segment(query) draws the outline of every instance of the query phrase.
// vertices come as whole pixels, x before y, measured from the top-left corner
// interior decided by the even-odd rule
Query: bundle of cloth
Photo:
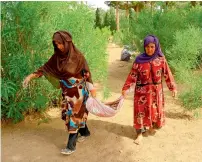
[[[105,102],[107,103],[102,102],[98,99],[97,98],[89,97],[86,102],[86,109],[92,114],[96,116],[103,117],[112,117],[116,115],[120,110],[123,105],[124,99],[124,98],[122,95],[114,101],[110,102]],[[127,94],[134,91],[134,84],[130,86],[132,87],[126,91],[126,95]]]
[[[121,108],[123,104],[124,99],[123,96],[120,96],[118,99],[112,102],[110,102],[104,103],[99,100],[99,99],[91,97],[88,98],[86,103],[86,107],[89,112],[94,115],[101,117],[111,117],[116,115],[119,111]]]

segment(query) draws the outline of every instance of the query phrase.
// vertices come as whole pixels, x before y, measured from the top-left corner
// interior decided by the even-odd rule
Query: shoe
[[[73,154],[71,153],[75,152],[75,150],[71,150],[67,148],[65,149],[63,149],[61,150],[61,154],[68,155]]]
[[[88,136],[79,136],[77,140],[79,143],[80,143],[86,140]]]

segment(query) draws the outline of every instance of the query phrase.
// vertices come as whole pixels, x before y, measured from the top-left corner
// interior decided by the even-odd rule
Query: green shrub
[[[174,39],[172,47],[170,49],[166,51],[168,58],[168,59],[173,61],[177,64],[178,62],[182,62],[184,64],[182,65],[184,69],[193,69],[197,67],[200,63],[197,58],[202,54],[202,38],[201,40],[202,34],[202,30],[198,28],[190,27],[189,28],[179,31],[176,32],[174,36]]]
[[[189,83],[190,88],[188,88],[179,95],[179,99],[180,98],[182,102],[184,107],[189,110],[193,110],[198,108],[202,108],[202,86],[201,88],[202,82],[202,75],[198,76],[196,76],[190,75],[191,79],[192,77],[190,84]]]
[[[176,32],[179,31],[190,28],[191,25],[194,28],[200,28],[201,30],[202,24],[202,7],[200,6],[196,8],[177,8],[174,10],[168,10],[165,12],[163,12],[159,10],[154,11],[151,15],[151,11],[147,9],[144,10],[138,14],[138,17],[130,19],[130,29],[129,27],[130,34],[129,34],[132,39],[134,39],[135,44],[139,51],[143,51],[143,40],[147,34],[153,34],[155,35],[159,38],[163,52],[166,54],[165,50],[166,51],[172,47],[175,38],[174,37]],[[131,40],[128,40],[127,44],[131,44]],[[128,34],[124,35],[122,36],[124,37],[128,37]],[[122,40],[126,40],[128,39],[124,39]]]
[[[113,38],[113,42],[121,46],[123,45],[123,40],[122,42],[123,38],[123,33],[120,31],[116,31],[115,33],[114,31]]]
[[[42,112],[49,106],[54,105],[55,101],[59,100],[61,91],[54,89],[50,83],[43,77],[37,80],[33,80],[27,89],[22,89],[22,82],[25,76],[33,72],[45,63],[53,53],[52,38],[53,33],[58,30],[67,30],[72,34],[74,43],[84,54],[89,64],[93,77],[94,81],[103,81],[106,79],[107,67],[107,55],[106,50],[110,31],[105,28],[102,30],[94,29],[94,25],[95,15],[94,10],[89,8],[85,5],[81,5],[76,2],[2,2],[1,23],[2,21],[1,42],[2,52],[1,69],[2,73],[1,78],[3,87],[1,89],[2,93],[1,100],[2,100],[1,107],[2,105],[1,118],[11,118],[15,122],[23,119],[23,112],[31,112],[35,111]]]

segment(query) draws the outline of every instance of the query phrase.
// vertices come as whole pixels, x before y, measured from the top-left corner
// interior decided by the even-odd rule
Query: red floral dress
[[[135,83],[134,104],[134,128],[137,129],[144,129],[144,127],[149,128],[147,127],[152,127],[154,123],[155,123],[157,127],[162,127],[165,123],[164,97],[162,82],[162,77],[164,76],[167,86],[168,87],[170,91],[172,91],[176,89],[176,85],[173,77],[169,67],[165,58],[166,57],[158,57],[153,60],[149,62],[140,64],[138,63],[134,63],[130,73],[129,74],[123,87],[122,90],[127,90],[133,86]]]

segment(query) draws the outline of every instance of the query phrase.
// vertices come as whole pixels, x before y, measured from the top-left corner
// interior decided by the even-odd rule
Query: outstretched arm
[[[26,88],[31,80],[35,78],[38,78],[42,76],[43,74],[42,70],[39,68],[36,72],[32,73],[25,78],[23,82],[23,88]]]

